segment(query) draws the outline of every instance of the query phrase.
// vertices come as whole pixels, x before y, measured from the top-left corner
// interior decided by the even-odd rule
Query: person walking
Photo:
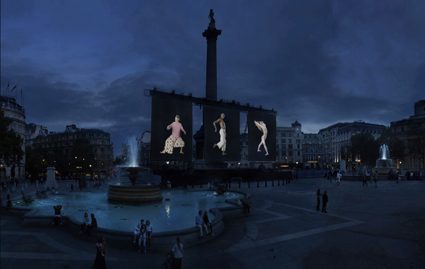
[[[101,237],[95,245],[96,253],[95,264],[94,262],[93,268],[100,269],[106,269],[105,253],[106,247],[106,241],[104,237]]]
[[[178,236],[176,239],[177,243],[173,246],[172,251],[174,256],[172,264],[172,268],[175,269],[181,269],[182,264],[182,260],[183,254],[182,255],[183,248],[183,244],[181,244],[180,239]]]
[[[322,197],[322,213],[327,213],[326,209],[328,200],[328,196],[326,191],[324,191],[324,193]]]
[[[25,196],[24,193],[24,186],[22,186],[21,189],[21,193],[23,197]]]
[[[375,184],[375,188],[377,188],[377,185],[378,173],[379,172],[375,171],[374,178]]]
[[[367,182],[367,178],[365,173],[363,176],[363,187],[366,183],[366,186],[368,186]]]
[[[10,191],[11,190],[7,189],[7,200],[11,199],[10,198]]]
[[[320,211],[320,201],[322,197],[322,195],[320,191],[320,189],[318,189],[317,192],[317,202],[316,211]]]

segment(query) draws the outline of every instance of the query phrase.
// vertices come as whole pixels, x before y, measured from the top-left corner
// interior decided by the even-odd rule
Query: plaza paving
[[[184,249],[183,268],[425,268],[425,181],[402,181],[399,185],[392,181],[379,181],[377,189],[371,184],[367,187],[363,187],[361,182],[343,182],[338,186],[321,177],[317,179],[301,179],[288,185],[271,187],[270,181],[267,188],[262,182],[259,189],[253,183],[249,189],[244,183],[240,190],[252,195],[253,205],[252,214],[240,217],[225,219],[225,231],[209,242],[190,248]],[[22,220],[19,215],[11,214],[2,209],[1,216],[1,268],[91,268],[95,258],[94,244],[97,238],[75,237],[60,228],[33,228],[21,226]],[[147,255],[128,250],[117,245],[108,245],[106,259],[108,268],[123,268],[127,266],[149,268],[162,268],[167,251],[148,250]],[[318,188],[328,191],[329,200],[327,214],[315,211],[316,201],[316,192]]]

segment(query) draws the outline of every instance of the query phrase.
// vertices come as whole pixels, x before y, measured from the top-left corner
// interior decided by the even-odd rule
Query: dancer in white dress
[[[217,132],[216,123],[219,123],[220,125],[220,129],[219,133],[220,135],[220,139],[219,143],[215,144],[214,144],[213,148],[217,147],[222,150],[222,155],[227,155],[226,152],[227,141],[226,140],[226,125],[224,121],[223,120],[226,114],[222,113],[220,118],[213,122],[214,128],[215,128],[215,132]]]
[[[267,137],[267,129],[266,124],[262,121],[254,121],[255,125],[257,126],[259,130],[263,132],[263,134],[261,138],[261,142],[259,143],[257,151],[260,152],[261,152],[260,148],[262,144],[263,145],[266,153],[265,156],[269,155],[267,147],[265,142]]]

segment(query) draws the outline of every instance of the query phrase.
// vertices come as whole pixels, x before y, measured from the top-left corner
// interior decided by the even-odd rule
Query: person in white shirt
[[[136,243],[137,238],[140,234],[140,232],[141,228],[144,223],[144,221],[142,218],[141,221],[136,224],[134,234],[134,238],[133,243]]]
[[[181,269],[182,261],[183,253],[182,255],[183,248],[183,244],[180,243],[180,239],[178,236],[176,239],[177,242],[178,243],[173,246],[172,251],[174,255],[174,258],[172,264],[172,268],[175,269]]]
[[[90,223],[90,219],[87,212],[85,214],[84,212],[84,217],[83,222],[80,227],[80,233],[82,233],[87,227]]]
[[[200,230],[200,237],[203,238],[203,227],[205,230],[207,234],[208,232],[207,227],[203,220],[202,215],[202,210],[199,210],[199,214],[197,215],[196,216],[196,225]]]

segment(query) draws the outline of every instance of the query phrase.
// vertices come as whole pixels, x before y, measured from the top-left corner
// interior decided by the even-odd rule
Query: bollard
[[[259,180],[257,180],[257,188],[259,188]]]

